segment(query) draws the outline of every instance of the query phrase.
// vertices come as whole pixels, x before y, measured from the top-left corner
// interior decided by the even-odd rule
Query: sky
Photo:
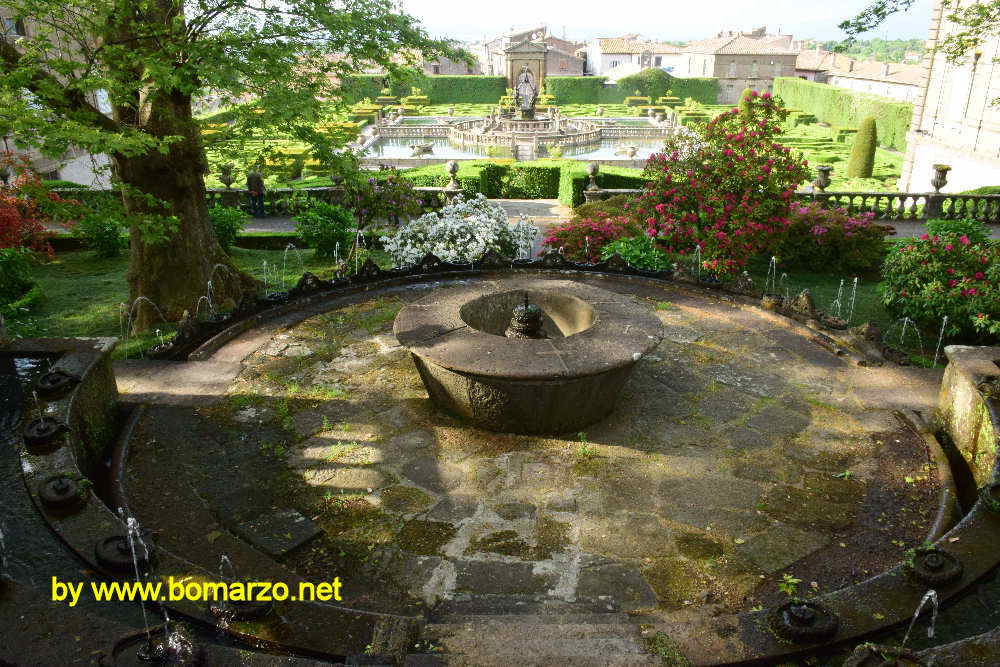
[[[839,39],[844,36],[837,26],[841,21],[854,15],[868,4],[868,0],[844,0],[803,2],[799,0],[700,0],[696,3],[673,0],[625,0],[619,3],[590,0],[465,0],[458,2],[439,0],[400,0],[405,10],[420,19],[432,36],[474,41],[508,31],[510,27],[525,28],[543,24],[548,25],[552,34],[578,40],[637,33],[648,39],[692,40],[710,37],[722,30],[738,29],[747,30],[766,25],[770,32],[790,33],[798,38]],[[861,38],[926,38],[932,0],[917,0],[908,12],[890,17],[882,26]]]

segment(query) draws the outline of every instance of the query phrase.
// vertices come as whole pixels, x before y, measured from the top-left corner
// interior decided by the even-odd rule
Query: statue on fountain
[[[532,120],[534,117],[534,108],[537,97],[538,90],[533,78],[532,74],[527,65],[523,65],[520,73],[517,79],[514,91],[516,104],[520,110],[521,120]]]

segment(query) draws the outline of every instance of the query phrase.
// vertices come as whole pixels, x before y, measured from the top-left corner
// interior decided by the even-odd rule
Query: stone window
[[[559,69],[562,70],[568,70],[568,60],[564,59],[559,60]]]
[[[432,73],[436,75],[440,75],[440,69],[441,69],[439,64],[433,64],[432,67]]]
[[[750,78],[757,78],[759,75],[759,67],[758,62],[755,60],[751,62],[750,73]]]
[[[662,64],[662,57],[660,56],[655,56],[654,61],[654,65],[659,68]]]
[[[736,61],[732,60],[729,64],[728,69],[728,78],[736,78]]]

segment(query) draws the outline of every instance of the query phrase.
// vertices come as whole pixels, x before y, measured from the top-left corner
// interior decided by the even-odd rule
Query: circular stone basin
[[[631,297],[575,282],[525,279],[437,291],[429,297],[404,307],[395,318],[394,332],[401,345],[409,349],[430,398],[438,408],[490,430],[527,434],[546,434],[574,431],[605,418],[614,408],[616,400],[636,362],[662,341],[662,323]],[[503,337],[515,306],[523,303],[525,297],[542,310],[545,339],[528,340]]]

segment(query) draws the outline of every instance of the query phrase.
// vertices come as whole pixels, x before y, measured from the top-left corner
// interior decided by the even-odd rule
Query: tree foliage
[[[961,3],[957,0],[943,0],[944,18],[955,26],[936,46],[937,50],[945,55],[950,62],[957,63],[963,62],[969,53],[977,49],[986,41],[1000,34],[1000,0],[991,0],[984,2]],[[856,36],[874,29],[880,25],[891,15],[906,11],[912,7],[916,0],[875,0],[855,16],[842,22],[838,26],[849,36],[836,50],[847,51],[857,43]]]
[[[403,12],[390,0],[12,0],[4,4],[8,15],[30,27],[28,37],[0,33],[0,133],[13,133],[21,143],[37,146],[45,155],[60,156],[73,146],[108,155],[130,219],[131,256],[129,276],[131,297],[146,296],[174,319],[193,307],[219,262],[233,268],[212,232],[204,197],[204,176],[207,166],[199,123],[192,115],[192,99],[207,96],[233,108],[232,132],[239,136],[283,135],[310,146],[313,156],[322,161],[335,161],[344,134],[323,129],[323,111],[343,98],[340,83],[354,71],[380,67],[391,77],[403,76],[420,58],[462,57],[451,44],[430,39],[415,19]],[[252,287],[253,281],[243,275],[238,292]],[[139,315],[140,326],[149,324],[145,315]]]

